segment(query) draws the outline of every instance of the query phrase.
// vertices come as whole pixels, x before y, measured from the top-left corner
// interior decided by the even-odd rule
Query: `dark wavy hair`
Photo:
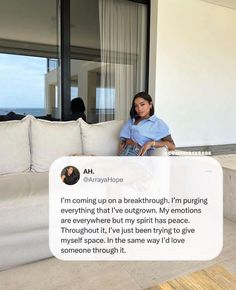
[[[137,118],[138,116],[135,109],[135,101],[138,97],[142,98],[147,101],[149,102],[149,105],[152,101],[152,100],[151,96],[148,93],[144,92],[140,92],[138,93],[134,96],[134,97],[132,101],[132,105],[130,111],[130,116],[133,120],[133,118]],[[154,115],[154,107],[153,104],[150,110],[150,116]]]
[[[80,112],[84,112],[85,110],[86,109],[82,98],[78,97],[71,100],[71,110],[73,114],[80,113]]]
[[[73,170],[71,174],[71,175],[75,175],[76,173],[75,172],[75,168],[72,166],[68,166],[65,171],[65,175],[68,176],[69,176],[68,173],[69,168],[72,168]]]

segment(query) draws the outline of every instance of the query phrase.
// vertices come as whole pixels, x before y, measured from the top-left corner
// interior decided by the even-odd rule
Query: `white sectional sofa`
[[[0,147],[0,270],[6,269],[21,264],[41,259],[52,256],[48,244],[48,171],[51,164],[54,160],[62,156],[82,154],[89,154],[113,156],[117,154],[119,132],[124,121],[113,121],[91,125],[87,124],[81,119],[76,121],[64,122],[51,122],[37,119],[31,116],[27,116],[22,121],[9,121],[0,123],[0,134],[1,138]]]
[[[27,116],[23,120],[0,122],[0,135],[1,139],[0,144],[0,270],[2,270],[22,264],[46,258],[52,256],[49,247],[48,238],[49,240],[48,225],[49,213],[48,174],[49,168],[52,162],[59,157],[71,155],[87,155],[94,154],[98,156],[114,156],[117,154],[119,133],[124,121],[112,121],[91,125],[87,124],[81,119],[76,121],[64,122],[53,122],[37,119],[31,116]],[[228,218],[235,220],[235,213],[232,209],[232,205],[235,205],[235,191],[232,189],[229,193],[226,184],[235,185],[235,177],[233,182],[230,174],[230,183],[225,183],[224,198],[225,210],[224,215]],[[167,155],[167,151],[157,150],[155,155]],[[228,180],[228,176],[224,177]]]

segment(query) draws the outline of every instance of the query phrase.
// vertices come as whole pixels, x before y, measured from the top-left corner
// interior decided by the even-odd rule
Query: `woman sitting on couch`
[[[161,119],[157,118],[154,114],[154,109],[152,99],[150,95],[144,92],[140,92],[134,96],[130,113],[130,118],[124,125],[121,130],[120,135],[120,141],[119,151],[118,155],[123,156],[138,156],[149,155],[151,151],[157,148],[161,147],[165,147],[169,150],[174,150],[175,146],[174,142],[169,132],[168,126]]]

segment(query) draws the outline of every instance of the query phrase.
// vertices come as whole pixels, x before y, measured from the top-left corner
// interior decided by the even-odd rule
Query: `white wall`
[[[218,6],[198,0],[159,0],[157,10],[157,56],[156,60],[157,70],[155,94],[155,106],[157,115],[168,123],[177,146],[186,146],[236,143],[236,26],[236,10]],[[157,0],[151,0],[153,4]]]
[[[153,98],[153,100],[155,100],[156,90],[157,68],[157,26],[158,6],[158,1],[156,0],[151,0],[150,19],[151,17],[150,24],[150,48],[149,67],[149,93]]]

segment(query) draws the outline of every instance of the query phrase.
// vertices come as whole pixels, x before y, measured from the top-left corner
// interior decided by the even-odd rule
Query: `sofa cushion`
[[[0,244],[1,253],[0,266],[0,271],[21,264],[45,258],[53,255],[49,252],[48,231],[49,208],[48,201],[48,172],[40,173],[26,172],[28,173],[22,173],[3,175],[0,176],[0,237],[1,235]]]
[[[80,130],[79,121],[59,122],[54,122],[32,118],[31,123],[31,132],[30,136],[31,142],[32,166],[32,171],[41,172],[48,171],[51,164],[54,160],[60,157],[82,153],[81,137]]]
[[[1,222],[0,227],[0,233],[1,237],[8,234],[12,234],[30,231],[46,227],[48,227],[48,172],[39,173],[31,172],[21,173],[0,176],[0,218]]]
[[[29,171],[30,167],[30,153],[29,134],[29,130],[30,116],[28,116],[23,119],[19,121],[8,121],[0,123],[0,135],[1,139],[0,146],[0,174],[17,173],[22,172]]]
[[[81,119],[79,119],[80,121],[82,137],[83,153],[87,155],[92,154],[99,156],[113,156],[117,155],[119,142],[119,133],[124,122],[115,120],[113,121],[104,122],[92,125],[88,124]]]

